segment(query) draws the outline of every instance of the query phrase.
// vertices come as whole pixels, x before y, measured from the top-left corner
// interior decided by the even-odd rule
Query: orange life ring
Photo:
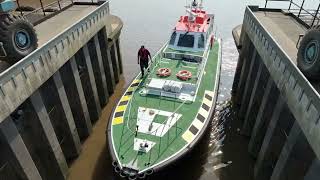
[[[179,79],[184,81],[188,80],[192,77],[192,73],[190,71],[184,70],[179,71],[176,75],[178,79],[179,77]]]
[[[167,68],[159,68],[157,71],[157,75],[160,77],[167,77],[171,75],[171,69]]]

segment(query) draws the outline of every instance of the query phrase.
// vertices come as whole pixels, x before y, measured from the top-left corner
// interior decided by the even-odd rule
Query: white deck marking
[[[137,138],[134,138],[134,150],[137,151],[142,151],[146,152],[146,153],[150,151],[150,149],[157,143],[150,141],[146,140]],[[147,147],[143,147],[143,150],[142,148],[141,150],[141,145],[144,146],[146,144],[149,146]]]
[[[165,111],[154,109],[139,107],[138,110],[138,118],[137,120],[138,132],[153,135],[160,137],[164,136],[173,125],[179,120],[182,115],[177,113],[173,114],[172,112]],[[154,119],[156,115],[159,115],[168,117],[164,124],[153,122]]]

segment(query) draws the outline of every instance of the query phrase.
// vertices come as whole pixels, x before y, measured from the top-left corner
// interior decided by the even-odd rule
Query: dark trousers
[[[142,76],[144,76],[144,69],[148,68],[148,61],[146,60],[140,60],[140,67]]]

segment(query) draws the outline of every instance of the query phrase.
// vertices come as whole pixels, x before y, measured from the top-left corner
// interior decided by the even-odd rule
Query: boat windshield
[[[198,39],[198,48],[204,48],[205,42],[205,38],[203,34],[201,34]]]
[[[178,43],[177,45],[181,47],[193,48],[194,44],[194,39],[195,41],[194,35],[182,34],[181,34],[179,38]]]
[[[172,45],[174,45],[177,33],[175,32],[173,32],[173,34],[171,36],[169,44]]]

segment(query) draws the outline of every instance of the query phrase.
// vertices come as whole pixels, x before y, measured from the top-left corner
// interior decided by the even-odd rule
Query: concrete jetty
[[[245,11],[244,18],[242,26],[236,27],[233,32],[236,44],[240,53],[233,85],[232,93],[237,111],[237,116],[242,123],[241,134],[251,139],[248,146],[248,151],[256,160],[254,171],[254,177],[258,180],[280,180],[284,179],[297,180],[315,180],[320,178],[320,168],[319,164],[320,152],[320,110],[319,81],[309,81],[296,66],[297,50],[296,45],[300,35],[306,32],[307,28],[291,14],[278,9],[273,9],[261,8],[254,6],[248,6]]]
[[[122,72],[122,59],[119,38],[123,24],[119,18],[110,14],[109,2],[100,2],[98,3],[73,4],[69,7],[35,26],[39,41],[39,48],[29,55],[10,67],[2,69],[0,76],[0,143],[1,147],[0,162],[0,179],[25,179],[36,180],[45,179],[63,180],[68,177],[68,164],[81,153],[81,142],[89,136],[92,130],[92,126],[99,117],[102,109],[108,102],[110,94],[111,96]]]

